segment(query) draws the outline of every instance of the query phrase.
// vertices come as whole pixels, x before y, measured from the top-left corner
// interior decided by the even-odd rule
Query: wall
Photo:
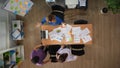
[[[1,39],[0,39],[0,42],[1,44],[0,44],[0,51],[2,49],[2,50],[6,48],[8,48],[11,47],[15,45],[15,42],[11,39],[10,33],[11,33],[11,21],[14,20],[17,17],[13,14],[3,9],[2,8],[6,0],[0,0],[0,37]],[[3,47],[3,48],[2,48]]]

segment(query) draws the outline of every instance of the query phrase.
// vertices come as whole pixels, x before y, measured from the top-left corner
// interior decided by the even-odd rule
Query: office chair
[[[84,44],[80,44],[82,45],[71,45],[71,50],[72,54],[77,56],[81,56],[85,54],[84,47],[85,47]]]
[[[59,5],[52,5],[51,7],[52,11],[51,14],[58,16],[58,17],[64,21],[64,14],[65,8]]]
[[[74,21],[74,24],[87,24],[89,22],[86,20],[81,20],[83,19]]]
[[[48,52],[50,55],[51,62],[54,62],[52,63],[57,62],[56,53],[61,46],[59,45],[49,45],[48,48]]]
[[[63,12],[65,11],[65,8],[59,5],[52,5],[51,9],[52,7],[52,11],[56,11],[55,10]]]

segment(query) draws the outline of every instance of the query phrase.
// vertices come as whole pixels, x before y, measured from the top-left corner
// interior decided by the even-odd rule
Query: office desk
[[[83,41],[81,40],[80,39],[80,43],[76,43],[72,40],[71,42],[66,42],[64,38],[61,42],[59,42],[55,40],[50,40],[50,38],[46,39],[43,39],[41,40],[43,45],[53,45],[60,44],[58,45],[64,44],[68,45],[69,44],[84,44]],[[91,37],[92,39],[93,33],[92,24],[84,24],[80,25],[72,25],[72,27],[78,26],[76,27],[80,26],[82,30],[83,29],[87,27],[90,31],[90,34],[89,34]],[[48,32],[52,31],[53,29],[58,27],[60,26],[54,26],[46,25],[42,25],[41,28],[43,30],[48,30]],[[90,41],[86,43],[85,44],[93,44],[92,43],[93,40]],[[73,37],[72,34],[71,36]]]

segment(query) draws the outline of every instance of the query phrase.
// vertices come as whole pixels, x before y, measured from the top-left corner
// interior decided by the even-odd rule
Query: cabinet
[[[4,50],[0,51],[0,68],[11,68],[11,66],[15,66],[12,68],[18,68],[19,64],[24,60],[24,46],[22,45],[20,45],[18,46]]]
[[[12,23],[12,33],[11,33],[13,40],[22,40],[24,36],[23,27],[23,21],[19,20],[13,20]]]

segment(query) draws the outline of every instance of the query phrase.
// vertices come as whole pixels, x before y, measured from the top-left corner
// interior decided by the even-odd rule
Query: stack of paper
[[[79,35],[81,32],[81,28],[79,27],[72,27],[72,34],[75,35]]]
[[[92,40],[91,36],[89,34],[90,32],[88,28],[82,29],[80,28],[82,27],[72,27],[71,25],[67,24],[66,25],[64,28],[59,27],[52,30],[54,31],[49,32],[49,36],[51,40],[56,40],[60,42],[63,40],[63,36],[65,38],[66,42],[68,42],[72,41],[72,37],[70,33],[71,29],[72,30],[73,38],[74,38],[74,42],[79,43],[80,43],[80,39],[81,41],[82,39],[83,43],[86,43]]]
[[[72,27],[72,33],[74,36],[74,42],[79,43],[80,43],[80,39],[82,39],[83,43],[86,43],[92,40],[91,36],[89,34],[90,32],[88,28],[86,28],[82,30],[81,29],[80,27]]]
[[[72,41],[72,38],[70,34],[65,34],[65,38],[66,42]]]
[[[89,35],[84,36],[82,37],[83,43],[86,43],[92,40],[91,36]]]
[[[72,39],[71,35],[69,34],[72,27],[71,25],[67,24],[66,25],[64,28],[59,27],[54,29],[53,28],[53,32],[52,30],[49,34],[50,39],[52,40],[56,40],[60,42],[62,41],[63,37],[65,37],[66,42],[73,40]]]

